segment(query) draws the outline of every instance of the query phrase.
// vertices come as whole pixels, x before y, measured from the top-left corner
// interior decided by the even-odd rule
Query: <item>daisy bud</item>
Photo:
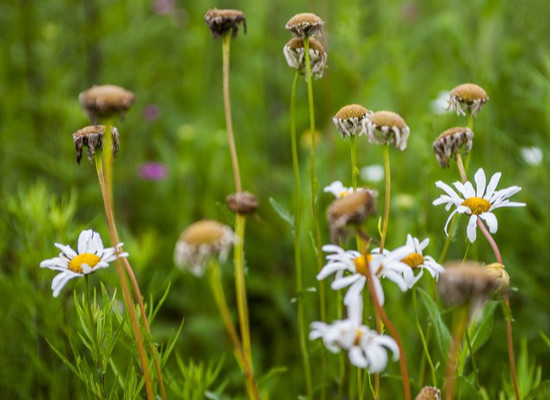
[[[305,73],[305,55],[304,40],[299,38],[292,38],[284,47],[283,51],[288,65],[292,68],[300,71],[301,75]],[[321,43],[314,39],[309,39],[309,49],[311,72],[312,76],[318,79],[322,77],[327,60],[327,54]]]
[[[337,243],[340,239],[345,240],[347,233],[345,229],[348,224],[361,224],[367,216],[376,214],[376,206],[375,202],[376,198],[374,192],[368,189],[363,189],[343,197],[337,198],[330,206],[327,212],[332,241]]]
[[[498,263],[494,263],[485,266],[484,268],[487,273],[492,276],[495,284],[494,287],[493,292],[494,296],[507,295],[510,287],[510,279],[508,274],[505,269],[504,265]]]
[[[295,15],[289,20],[284,28],[292,32],[295,36],[299,38],[310,37],[316,37],[322,33],[322,29],[324,22],[321,18],[316,15],[312,13],[301,13]]]
[[[241,10],[227,9],[222,10],[212,9],[207,11],[204,17],[205,22],[211,31],[213,37],[220,37],[231,31],[233,39],[237,36],[239,24],[242,24],[246,35],[246,20],[245,15]]]
[[[259,206],[259,202],[257,198],[254,194],[244,191],[246,192],[239,192],[234,194],[228,195],[226,199],[226,203],[229,209],[234,212],[243,215],[247,215],[255,212]]]
[[[465,155],[469,153],[472,147],[474,134],[468,127],[455,127],[446,130],[437,137],[433,144],[433,148],[436,155],[437,160],[442,168],[448,167],[450,158],[452,157],[456,159],[456,156],[462,147],[462,155]]]
[[[120,114],[121,120],[125,113],[135,101],[135,95],[131,92],[119,86],[113,85],[100,85],[98,86],[93,86],[89,89],[79,94],[79,100],[82,107],[88,115],[92,123],[96,122],[98,118],[107,118],[115,114]]]
[[[367,116],[363,121],[363,129],[366,133],[370,143],[381,144],[394,144],[396,148],[403,151],[407,146],[407,142],[410,132],[409,128],[401,116],[396,113],[389,111],[379,111]]]
[[[369,114],[373,112],[360,105],[356,104],[353,104],[342,107],[333,118],[333,122],[344,140],[347,136],[364,134],[363,124]]]
[[[217,255],[221,262],[225,259],[229,251],[235,240],[235,236],[231,228],[216,221],[210,220],[202,220],[191,225],[183,231],[176,245],[174,255],[175,264],[183,270],[188,270],[196,276],[202,276],[206,269],[206,263],[210,257]]]
[[[415,399],[416,400],[441,400],[441,394],[440,390],[435,387],[429,387],[427,386],[422,389]]]
[[[475,84],[470,83],[466,83],[458,86],[451,90],[447,108],[456,111],[457,115],[466,115],[467,111],[471,112],[472,116],[475,117],[482,107],[489,99],[488,95],[483,88]]]
[[[92,163],[96,150],[101,150],[102,146],[103,137],[106,127],[103,125],[91,125],[81,129],[72,134],[73,139],[76,151],[76,159],[79,164],[81,160],[83,147],[88,147],[87,155],[90,162]],[[116,127],[111,127],[113,158],[114,158],[118,152],[119,148],[119,134]]]

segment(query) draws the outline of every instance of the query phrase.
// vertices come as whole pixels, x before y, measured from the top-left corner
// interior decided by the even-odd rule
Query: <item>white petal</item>
[[[445,191],[453,200],[454,201],[462,202],[460,198],[452,188],[448,185],[441,181],[437,181],[435,185],[439,188]]]
[[[493,194],[499,181],[501,176],[501,172],[496,172],[492,177],[487,187],[486,193],[484,197],[484,199],[488,200]]]
[[[485,190],[486,182],[486,177],[484,172],[482,168],[479,168],[474,177],[476,184],[477,187],[476,196],[482,198]]]
[[[347,276],[333,281],[331,285],[332,289],[337,290],[341,289],[350,285],[354,283],[358,280],[362,278],[364,279],[365,278],[358,274],[353,274],[355,275],[349,275]]]
[[[476,216],[475,214],[470,217],[467,228],[467,236],[471,243],[474,243],[476,239],[476,229],[477,214]]]
[[[379,372],[383,370],[387,364],[387,353],[382,347],[372,344],[367,347],[369,348],[364,349],[369,361],[369,372],[374,373]]]
[[[448,236],[449,236],[447,229],[448,225],[451,220],[453,216],[458,210],[454,210],[449,216],[444,227],[444,231],[447,237]]]
[[[496,233],[498,229],[498,222],[496,217],[493,213],[489,212],[481,213],[480,217],[487,222],[487,223],[490,233]]]
[[[53,297],[57,297],[59,294],[61,290],[68,281],[76,277],[81,276],[80,274],[75,273],[71,271],[66,271],[56,275],[52,281],[51,287],[53,291]]]
[[[322,280],[326,278],[334,273],[339,270],[342,270],[342,263],[330,263],[326,265],[322,268],[322,269],[317,276],[317,280]]]
[[[92,230],[86,230],[81,232],[78,239],[78,253],[80,254],[84,253],[97,254],[103,251],[103,244],[100,235]]]
[[[385,296],[383,290],[380,280],[375,276],[372,281],[375,293],[377,297],[378,301],[381,306],[383,305],[385,300]]]
[[[70,246],[57,243],[53,244],[69,259],[75,258],[78,255]]]
[[[349,354],[349,358],[351,363],[356,366],[360,368],[367,368],[368,364],[368,362],[361,349],[357,346],[352,346],[354,347],[351,347],[348,354]]]
[[[40,267],[43,268],[47,268],[53,270],[60,270],[62,271],[67,269],[68,267],[68,261],[64,258],[57,257],[50,259],[44,260],[40,263]]]
[[[357,304],[362,299],[361,294],[364,288],[367,279],[363,277],[363,279],[359,279],[354,283],[350,287],[347,292],[343,300],[345,305],[350,307]]]

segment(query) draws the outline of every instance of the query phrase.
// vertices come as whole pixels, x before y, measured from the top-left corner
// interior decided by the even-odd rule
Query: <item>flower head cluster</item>
[[[292,68],[300,71],[301,74],[305,74],[306,67],[304,39],[294,37],[284,46],[283,51],[288,65]],[[320,42],[314,39],[309,39],[309,53],[312,76],[317,79],[322,77],[327,61],[327,54],[324,48]]]
[[[451,90],[447,108],[456,111],[457,115],[466,115],[466,112],[469,112],[475,117],[482,107],[489,99],[488,95],[483,88],[475,84],[470,83],[466,83],[458,86]]]
[[[379,111],[367,116],[363,121],[363,128],[367,135],[369,142],[377,144],[393,144],[398,149],[402,151],[406,149],[410,130],[403,118],[396,113],[389,111]]]
[[[356,104],[353,104],[342,107],[333,118],[333,122],[344,140],[348,136],[356,135],[359,136],[365,133],[364,129],[364,123],[368,115],[372,114],[373,112],[360,105]]]
[[[83,276],[93,273],[98,269],[108,267],[109,263],[117,259],[117,257],[127,257],[129,253],[121,252],[121,247],[124,243],[120,243],[115,247],[104,248],[103,243],[99,234],[92,230],[83,230],[79,236],[78,241],[77,251],[73,250],[70,246],[57,243],[54,245],[61,251],[58,257],[42,261],[39,267],[46,268],[60,272],[52,281],[53,296],[57,297],[62,289],[68,281],[76,277]]]
[[[522,189],[517,186],[513,186],[499,190],[495,190],[501,176],[500,172],[494,174],[487,185],[485,172],[480,168],[476,173],[474,177],[476,184],[475,190],[471,182],[464,183],[458,182],[453,183],[453,185],[461,195],[457,194],[450,186],[440,181],[436,182],[436,186],[446,192],[434,201],[433,205],[439,205],[444,204],[447,212],[454,206],[456,207],[449,216],[445,225],[444,230],[448,237],[447,228],[448,224],[454,214],[458,213],[470,215],[467,230],[468,239],[473,243],[476,239],[476,225],[479,217],[486,222],[491,233],[495,233],[498,229],[498,222],[493,212],[496,209],[504,207],[523,207],[526,203],[511,202],[507,199]]]

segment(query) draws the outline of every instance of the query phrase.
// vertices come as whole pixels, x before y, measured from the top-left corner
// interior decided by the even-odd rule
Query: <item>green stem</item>
[[[351,135],[350,138],[350,150],[351,156],[352,182],[353,192],[356,192],[357,188],[357,177],[356,156],[356,139],[355,135]]]
[[[413,291],[413,303],[414,307],[415,319],[416,326],[420,336],[422,344],[425,357],[430,367],[432,378],[432,382],[433,386],[437,387],[437,381],[435,369],[433,362],[430,355],[426,339],[420,324],[417,307],[417,296],[416,289],[414,286]]]
[[[390,201],[390,191],[391,181],[390,170],[389,149],[389,145],[385,144],[383,147],[384,164],[385,176],[385,205],[383,225],[383,229],[381,233],[380,253],[382,254],[385,246],[387,232],[389,219]]]
[[[474,371],[474,375],[476,384],[476,386],[479,390],[480,387],[479,376],[477,364],[474,356],[474,352],[471,344],[469,332],[469,329],[466,329],[465,333],[466,341],[467,344],[470,357]]]
[[[105,378],[104,373],[105,369],[101,362],[101,347],[98,341],[96,323],[96,319],[93,312],[90,291],[89,286],[89,276],[85,274],[85,295],[86,307],[88,314],[89,321],[92,328],[93,344],[95,348],[94,350],[96,354],[95,356],[96,360],[98,373],[99,377],[100,395],[100,399],[106,399],[105,384]]]

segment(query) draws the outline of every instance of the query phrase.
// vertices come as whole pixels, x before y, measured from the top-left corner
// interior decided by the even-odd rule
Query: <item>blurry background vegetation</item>
[[[392,214],[389,230],[389,247],[401,246],[408,233],[432,239],[428,250],[437,258],[444,242],[443,225],[448,214],[430,203],[439,194],[433,182],[458,180],[456,169],[440,170],[430,146],[436,136],[446,128],[466,123],[452,113],[437,115],[430,104],[442,92],[464,82],[478,82],[491,97],[476,119],[470,174],[482,166],[488,174],[502,171],[501,186],[520,185],[523,189],[514,200],[527,202],[527,208],[498,211],[500,229],[496,236],[514,287],[511,299],[515,319],[514,332],[518,358],[522,340],[531,365],[540,365],[543,378],[550,377],[550,351],[539,332],[550,333],[549,211],[550,51],[548,46],[550,5],[546,0],[505,1],[493,0],[456,1],[424,0],[255,1],[111,0],[61,1],[4,0],[0,6],[0,324],[0,393],[7,398],[76,398],[83,392],[80,384],[48,346],[46,339],[69,355],[68,337],[74,335],[73,289],[82,290],[83,280],[71,281],[56,300],[51,295],[52,272],[38,268],[40,261],[57,255],[53,242],[74,244],[81,228],[93,228],[108,237],[94,168],[86,160],[76,165],[71,133],[88,124],[76,97],[92,84],[115,83],[136,92],[137,101],[119,127],[122,148],[115,162],[115,195],[117,219],[143,292],[159,299],[172,281],[171,292],[152,326],[155,339],[163,343],[184,319],[185,323],[175,349],[182,359],[217,363],[226,354],[219,384],[226,380],[229,397],[243,391],[240,375],[205,279],[198,279],[173,267],[172,252],[180,231],[197,219],[212,218],[231,224],[232,217],[223,204],[226,195],[234,191],[226,140],[221,91],[221,42],[212,38],[202,19],[207,8],[241,8],[247,15],[248,34],[233,40],[231,66],[231,93],[235,131],[244,187],[258,195],[263,205],[247,226],[248,288],[256,369],[261,377],[274,367],[284,367],[264,383],[273,398],[294,398],[304,392],[296,325],[292,237],[289,226],[273,211],[269,197],[290,208],[293,196],[288,125],[289,94],[293,75],[281,52],[290,35],[283,27],[292,14],[311,10],[326,20],[323,40],[329,55],[329,70],[314,86],[318,135],[318,177],[322,188],[337,178],[349,185],[349,150],[332,125],[331,117],[344,104],[359,103],[373,110],[390,109],[402,114],[412,131],[406,152],[392,151]],[[491,341],[478,352],[481,381],[493,399],[502,388],[508,374],[504,321],[498,309]],[[408,294],[395,293],[389,286],[388,310],[404,340],[412,376],[418,380],[420,347]],[[137,171],[143,162],[162,162],[170,170],[165,180],[142,180]],[[369,146],[364,138],[359,141],[358,166],[381,164],[381,148]],[[304,132],[308,127],[305,85],[301,85],[298,100],[298,132]],[[543,163],[533,166],[521,159],[521,146],[537,146],[543,149]],[[481,236],[470,251],[470,257],[492,263],[491,250]],[[315,264],[306,234],[306,286],[315,286]],[[301,157],[304,191],[309,192],[307,139],[304,135]],[[106,282],[111,292],[117,281],[113,268],[92,276],[92,283]],[[465,249],[463,220],[450,258],[462,258]],[[318,318],[316,293],[306,294],[309,322]],[[386,393],[401,394],[398,380],[383,379]],[[232,268],[226,265],[227,294],[233,297]],[[319,357],[321,343],[311,343],[314,361]],[[322,211],[330,200],[330,195],[320,194]],[[362,182],[382,192],[383,183]],[[386,370],[391,376],[399,373],[395,363]],[[167,374],[176,375],[175,356]]]

